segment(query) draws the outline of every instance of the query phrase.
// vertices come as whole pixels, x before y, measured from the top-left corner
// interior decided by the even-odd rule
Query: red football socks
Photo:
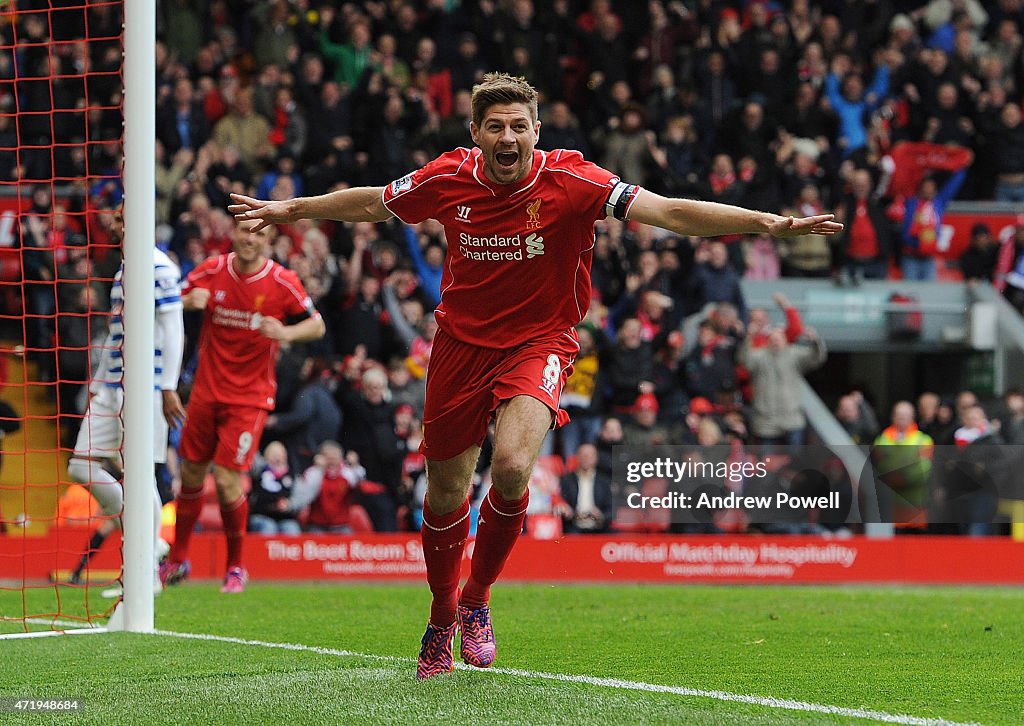
[[[525,492],[521,499],[509,501],[502,498],[492,487],[481,505],[476,539],[471,566],[471,573],[460,598],[461,605],[475,610],[489,603],[490,587],[498,578],[522,529],[529,500],[529,490]]]
[[[437,515],[424,502],[421,536],[429,586],[433,596],[431,607],[430,623],[436,627],[446,627],[455,621],[458,598],[458,588],[461,571],[461,564],[470,528],[468,497],[455,511],[444,515]]]
[[[182,488],[176,500],[175,539],[168,557],[171,562],[185,562],[188,558],[189,543],[196,523],[200,516],[203,505],[204,495],[203,489],[186,489]]]
[[[247,526],[248,513],[249,509],[246,496],[242,495],[239,499],[229,505],[221,505],[221,513],[227,544],[227,570],[236,567],[241,567],[243,542]]]

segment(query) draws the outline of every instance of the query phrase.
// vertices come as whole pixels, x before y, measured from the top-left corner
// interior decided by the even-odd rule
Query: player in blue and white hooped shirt
[[[68,468],[71,479],[87,486],[109,519],[96,530],[70,580],[78,583],[91,555],[120,523],[120,514],[123,508],[123,488],[114,472],[120,473],[120,450],[123,439],[123,423],[120,417],[123,403],[123,268],[123,263],[114,280],[111,292],[111,314],[98,368],[90,387],[90,400]],[[155,380],[154,453],[157,464],[166,462],[169,426],[179,427],[185,414],[177,392],[184,340],[179,267],[162,251],[154,246],[155,305],[154,352]],[[159,538],[161,503],[154,479],[153,506],[157,553],[166,548]],[[159,592],[159,579],[155,578],[154,589]]]

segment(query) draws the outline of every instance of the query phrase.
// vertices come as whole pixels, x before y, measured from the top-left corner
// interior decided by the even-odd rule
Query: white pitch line
[[[0,622],[22,622],[53,627],[62,626],[69,629],[54,629],[43,631],[22,631],[10,633],[0,633],[0,639],[13,639],[46,637],[60,635],[69,635],[99,633],[107,633],[107,628],[101,625],[89,622],[50,618],[29,617],[25,618],[3,617]]]
[[[0,640],[13,639],[26,639],[65,635],[98,634],[108,632],[106,627],[94,623],[52,618],[39,618],[35,617],[17,618],[5,617],[2,622],[14,622],[21,621],[32,624],[47,625],[52,628],[62,626],[69,629],[56,629],[36,631],[5,633],[0,633]]]
[[[105,628],[80,628],[82,629],[60,630],[51,630],[0,634],[0,640],[9,639],[28,639],[50,637],[80,635],[104,634],[109,631]]]
[[[36,624],[52,625],[59,626],[66,626],[78,629],[97,629],[105,627],[89,621],[80,621],[61,619],[52,619],[44,618],[30,617],[25,619],[25,622]]]
[[[480,669],[457,663],[456,668],[486,674],[501,675],[589,685],[608,688],[675,695],[749,704],[769,708],[819,713],[849,718],[872,720],[908,726],[979,726],[973,722],[957,722],[944,719],[909,716],[862,708],[851,708],[787,699],[757,696],[676,686],[671,686],[619,679],[535,671],[499,667]],[[349,658],[357,658],[405,664],[415,662],[414,658],[368,654],[339,649],[291,643],[282,643],[207,634],[154,630],[151,634],[187,639],[211,641],[291,651],[297,651]]]
[[[0,614],[0,622],[24,622],[34,624],[57,626],[66,626],[78,629],[94,629],[106,627],[103,625],[90,621],[38,617],[6,616]]]

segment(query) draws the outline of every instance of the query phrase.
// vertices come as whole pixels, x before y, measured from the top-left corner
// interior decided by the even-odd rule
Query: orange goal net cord
[[[109,616],[117,602],[117,587],[122,572],[120,532],[84,486],[72,481],[67,468],[89,400],[89,388],[110,321],[110,291],[121,261],[122,111],[123,6],[121,2],[34,0],[4,0],[0,2],[0,449],[0,634],[95,626]],[[112,530],[74,579],[90,544]]]

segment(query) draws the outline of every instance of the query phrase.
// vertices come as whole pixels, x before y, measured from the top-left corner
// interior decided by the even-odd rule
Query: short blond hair
[[[536,89],[529,84],[524,77],[511,75],[506,73],[488,73],[483,77],[482,81],[474,86],[472,92],[472,121],[479,126],[482,122],[485,114],[490,107],[497,104],[523,103],[528,107],[533,121],[538,119],[538,95]]]

